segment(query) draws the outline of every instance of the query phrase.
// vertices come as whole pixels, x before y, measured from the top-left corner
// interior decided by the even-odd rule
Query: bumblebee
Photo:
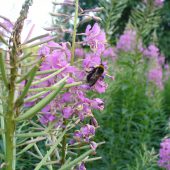
[[[91,88],[94,84],[95,86],[95,84],[99,78],[103,78],[103,76],[102,76],[104,72],[104,65],[102,63],[98,66],[94,67],[92,67],[92,70],[88,72],[88,74],[86,78],[86,81],[89,85]]]

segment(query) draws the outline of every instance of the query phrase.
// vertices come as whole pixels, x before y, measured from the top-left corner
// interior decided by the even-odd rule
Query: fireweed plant
[[[46,34],[21,42],[21,33],[24,25],[24,21],[27,17],[29,7],[33,2],[30,0],[26,0],[20,13],[20,16],[14,24],[7,18],[0,16],[2,20],[0,24],[1,28],[0,40],[1,40],[0,58],[1,84],[0,109],[1,127],[0,132],[1,136],[0,141],[0,163],[0,167],[6,170],[13,170],[17,168],[26,169],[47,169],[51,170],[56,168],[62,170],[69,169],[86,170],[85,166],[86,162],[97,160],[102,158],[95,156],[97,146],[104,142],[96,143],[94,140],[96,130],[99,126],[92,110],[104,110],[104,101],[99,98],[88,98],[86,94],[89,90],[99,93],[105,93],[107,86],[103,78],[107,73],[107,64],[102,58],[104,52],[106,48],[106,39],[104,31],[102,31],[98,23],[92,25],[88,25],[84,33],[81,34],[84,36],[83,42],[78,44],[84,46],[91,48],[88,54],[80,49],[75,50],[76,44],[76,32],[79,12],[86,13],[79,7],[78,0],[74,3],[64,2],[63,5],[69,5],[75,8],[74,25],[74,29],[72,33],[72,42],[63,42],[57,43],[53,41],[56,37]],[[93,86],[89,86],[86,82],[86,77],[92,69],[101,64],[101,61],[104,66],[105,70],[102,76],[98,78],[97,82]],[[37,54],[33,52],[38,50]],[[23,163],[27,160],[27,164]]]

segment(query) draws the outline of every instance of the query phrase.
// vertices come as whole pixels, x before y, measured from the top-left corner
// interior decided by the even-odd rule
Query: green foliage
[[[146,44],[147,44],[156,40],[158,40],[154,38],[157,38],[155,33],[158,28],[160,24],[161,16],[161,12],[160,8],[156,8],[151,4],[144,5],[143,3],[139,3],[132,11],[132,13],[130,17],[130,21],[132,24],[132,25],[136,27],[141,37],[143,38],[143,42]]]
[[[127,21],[124,20],[128,19],[123,16],[123,12],[124,12],[128,5],[128,0],[114,1],[116,0],[108,1],[103,1],[103,0],[100,2],[100,6],[104,7],[104,10],[102,14],[101,13],[102,22],[102,26],[104,27],[107,37],[107,38],[111,43],[115,42],[115,39],[113,38],[118,31],[117,30],[121,31],[120,30],[120,29],[123,30]]]
[[[161,12],[160,8],[153,7],[153,3],[145,5],[143,2],[139,1],[122,0],[120,1],[111,0],[107,1],[102,1],[100,2],[100,6],[104,7],[104,11],[101,15],[102,20],[102,24],[106,32],[107,36],[107,38],[112,45],[116,42],[117,35],[118,36],[123,33],[123,32],[129,23],[131,23],[138,31],[146,44],[147,44],[152,41],[155,37],[156,33],[155,33],[158,28],[160,24]]]
[[[170,79],[166,82],[165,86],[164,97],[164,109],[167,114],[169,114],[170,112]]]
[[[145,169],[150,170],[158,170],[159,168],[157,166],[157,156],[155,151],[152,147],[152,150],[149,151],[149,149],[148,151],[146,145],[141,145],[141,149],[140,151],[136,150],[135,153],[136,157],[134,161],[134,165],[132,166],[128,166],[128,170],[147,170]]]
[[[79,0],[79,5],[80,3],[81,8],[86,9],[90,9],[95,7],[99,7],[98,6],[99,1],[97,0],[95,0],[91,1],[93,0],[89,0],[83,1],[85,0]]]
[[[169,52],[170,46],[170,38],[169,40],[170,34],[170,12],[169,14],[170,8],[170,1],[165,1],[165,4],[162,10],[161,19],[161,23],[159,29],[157,31],[159,46],[160,48],[168,59],[169,61],[170,59],[170,50]]]

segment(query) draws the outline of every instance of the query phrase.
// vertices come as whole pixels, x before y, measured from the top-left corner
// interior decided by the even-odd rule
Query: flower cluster
[[[151,44],[147,47],[149,48],[143,49],[143,53],[144,57],[148,58],[151,63],[152,66],[151,67],[148,73],[148,79],[149,81],[154,83],[159,89],[163,89],[163,83],[164,79],[163,74],[163,68],[162,68],[165,64],[165,59],[164,55],[161,54],[158,47],[153,44]]]
[[[136,31],[132,30],[125,30],[123,35],[121,35],[118,41],[116,46],[117,50],[121,50],[127,52],[133,51],[137,48],[137,44],[136,46],[137,42]]]
[[[124,34],[120,36],[116,46],[116,50],[114,50],[116,55],[114,56],[118,56],[120,51],[127,53],[129,53],[129,55],[133,55],[134,51],[138,51],[138,53],[140,53],[143,59],[147,59],[149,69],[147,77],[149,81],[156,85],[158,88],[162,90],[163,88],[163,82],[168,79],[168,78],[170,74],[170,70],[168,64],[165,64],[165,57],[164,55],[160,53],[159,49],[155,44],[151,44],[146,48],[143,47],[142,42],[140,39],[137,39],[137,35],[135,31],[128,29],[130,30],[125,30]],[[164,72],[163,68],[165,68],[165,78],[164,76]]]
[[[164,3],[164,0],[155,0],[154,3],[155,6],[162,7]]]
[[[103,78],[99,78],[95,84],[91,88],[86,82],[86,77],[89,71],[95,67],[101,64],[101,55],[105,50],[105,56],[113,55],[113,52],[109,49],[110,53],[106,53],[105,45],[106,41],[104,32],[100,28],[97,23],[92,27],[89,25],[86,30],[84,42],[83,44],[90,46],[92,51],[87,53],[81,48],[77,48],[75,51],[77,65],[70,65],[71,55],[71,51],[68,43],[61,43],[61,44],[51,41],[41,47],[38,52],[39,57],[45,57],[45,58],[40,67],[40,71],[55,70],[63,69],[61,72],[40,83],[35,87],[48,87],[55,86],[56,83],[61,80],[68,75],[67,84],[73,84],[77,82],[83,82],[83,84],[76,86],[72,86],[64,92],[59,95],[51,102],[47,106],[41,110],[40,117],[40,121],[44,126],[48,126],[49,122],[56,122],[56,127],[65,127],[64,121],[67,120],[77,118],[83,123],[86,118],[88,118],[89,123],[81,127],[80,130],[75,130],[74,134],[70,140],[70,146],[76,142],[81,142],[89,144],[94,151],[98,145],[91,139],[95,135],[95,131],[98,126],[97,120],[95,118],[92,112],[93,109],[98,110],[104,110],[104,102],[99,98],[95,98],[91,99],[86,96],[87,91],[92,90],[101,93],[105,92],[107,86]],[[49,75],[47,74],[45,75],[40,75],[35,78],[42,79]],[[103,61],[102,63],[105,68],[105,72],[107,69],[107,63]],[[81,164],[79,169],[83,169],[84,165],[85,164]],[[80,64],[79,59],[81,59],[82,64]],[[43,97],[49,93],[42,95]]]
[[[162,83],[163,75],[162,68],[160,67],[157,67],[150,69],[148,75],[149,82],[150,81],[154,83],[155,83],[155,85],[161,89],[163,89],[163,81]]]
[[[102,99],[95,98],[92,100],[86,97],[86,91],[91,89],[96,91],[100,93],[105,92],[107,86],[103,80],[104,79],[99,79],[93,87],[88,87],[88,85],[82,85],[77,87],[73,87],[69,88],[67,92],[59,96],[42,110],[43,114],[40,120],[43,123],[48,124],[48,121],[54,121],[55,116],[57,120],[56,112],[62,113],[62,118],[68,119],[75,115],[76,115],[83,121],[85,117],[93,117],[91,109],[95,109],[102,110],[104,105]],[[43,46],[39,51],[39,55],[42,56],[42,55],[47,56],[45,60],[42,64],[40,70],[42,71],[54,69],[64,69],[61,73],[54,77],[47,80],[40,84],[41,87],[46,87],[51,86],[66,76],[71,74],[72,76],[67,80],[67,84],[71,84],[80,81],[84,81],[86,74],[85,70],[100,64],[100,56],[96,54],[90,53],[84,58],[82,64],[82,69],[74,66],[69,66],[71,53],[66,44],[58,44],[54,42],[48,42],[47,46]],[[50,50],[55,47],[57,50]],[[58,108],[58,111],[54,110],[54,108]],[[38,77],[43,79],[43,76]],[[49,120],[46,118],[49,117]]]
[[[158,164],[159,166],[167,169],[168,170],[170,170],[170,139],[168,138],[166,139],[164,139],[160,145],[161,147],[159,151],[159,159]]]
[[[164,3],[164,0],[154,0],[154,6],[157,7],[162,7]],[[147,4],[148,2],[148,0],[144,0],[144,3]]]
[[[150,44],[147,49],[146,48],[143,52],[144,56],[151,58],[151,57],[155,58],[159,56],[159,50],[154,44]]]
[[[92,28],[91,25],[88,25],[85,32],[86,37],[85,40],[85,44],[89,45],[90,46],[92,50],[97,51],[99,53],[103,52],[105,49],[106,37],[104,31],[102,31],[97,23],[96,22]]]

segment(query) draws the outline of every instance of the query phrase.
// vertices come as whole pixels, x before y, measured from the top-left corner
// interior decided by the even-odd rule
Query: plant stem
[[[62,155],[61,164],[63,165],[65,163],[66,151],[66,133],[63,137],[62,144]],[[65,127],[66,123],[66,119],[64,119],[64,123],[63,123]]]
[[[78,14],[78,10],[79,0],[76,0],[75,10],[74,25],[74,29],[73,33],[72,42],[71,57],[71,65],[73,65],[74,61],[75,47],[76,36],[77,28],[77,24]]]
[[[6,170],[15,170],[15,151],[16,153],[15,146],[15,123],[14,118],[15,112],[14,105],[15,87],[15,81],[17,72],[16,65],[16,57],[14,53],[14,56],[10,58],[10,63],[12,67],[10,71],[10,76],[11,74],[9,85],[9,93],[7,101],[8,105],[8,107],[7,111],[5,115],[5,133],[6,149],[5,154],[6,164]],[[13,55],[12,53],[11,55]]]
[[[72,40],[72,44],[71,55],[71,64],[72,66],[74,62],[75,46],[76,37],[77,27],[78,11],[79,0],[76,0],[75,9],[74,24],[74,28]],[[62,144],[62,155],[61,164],[63,165],[65,163],[66,151],[66,133],[63,137]],[[64,119],[64,124],[66,127],[66,119]]]
[[[4,83],[4,84],[6,87],[7,89],[8,87],[8,82],[5,68],[5,64],[3,56],[2,50],[0,50],[0,69],[2,77],[2,79]]]

